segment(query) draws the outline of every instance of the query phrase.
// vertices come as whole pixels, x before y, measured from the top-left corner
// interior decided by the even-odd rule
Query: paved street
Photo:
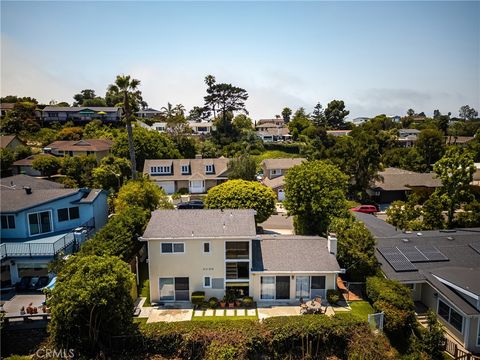
[[[263,227],[265,233],[274,233],[281,234],[290,235],[294,233],[293,221],[293,217],[287,217],[286,214],[276,214],[278,215],[273,215],[266,221],[258,225]]]

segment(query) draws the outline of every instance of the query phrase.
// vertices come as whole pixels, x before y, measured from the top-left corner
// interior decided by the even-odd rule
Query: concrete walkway
[[[270,306],[272,307],[258,308],[258,316],[260,320],[271,317],[280,316],[299,316],[300,314],[300,306]]]
[[[137,316],[140,318],[148,318],[150,315],[151,310],[152,312],[153,307],[144,307],[144,304],[146,300],[146,297],[139,297],[135,303],[135,307],[139,309],[140,309],[140,314]]]
[[[149,314],[148,318],[147,323],[162,322],[171,322],[186,321],[190,321],[192,317],[193,313],[193,309],[164,309],[152,308]]]

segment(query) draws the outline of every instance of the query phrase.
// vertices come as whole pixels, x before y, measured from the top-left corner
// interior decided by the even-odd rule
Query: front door
[[[289,299],[290,297],[290,277],[288,276],[276,276],[276,299],[278,300]]]

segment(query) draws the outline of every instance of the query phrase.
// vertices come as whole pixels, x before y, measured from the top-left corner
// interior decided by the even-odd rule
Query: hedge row
[[[368,277],[366,284],[366,289],[367,295],[375,309],[380,312],[384,312],[385,316],[385,323],[384,327],[386,331],[392,333],[409,331],[414,325],[416,320],[415,318],[414,303],[411,296],[411,290],[398,282],[380,277]]]
[[[196,359],[284,359],[324,359],[328,357],[335,357],[348,360],[357,359],[375,360],[396,358],[394,351],[382,335],[375,335],[365,323],[351,316],[331,317],[311,315],[292,317],[276,317],[267,319],[262,322],[250,320],[233,320],[143,324],[140,329],[144,339],[143,348],[147,356],[158,355],[169,358]]]
[[[302,144],[298,143],[289,143],[274,142],[270,143],[264,143],[264,146],[265,150],[276,150],[286,152],[292,154],[299,154],[301,149]]]

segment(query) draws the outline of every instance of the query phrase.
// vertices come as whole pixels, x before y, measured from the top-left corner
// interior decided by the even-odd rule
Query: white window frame
[[[209,165],[205,165],[205,172],[210,174],[213,173],[214,173],[214,165],[212,164],[207,164]]]
[[[206,242],[202,242],[202,253],[205,254],[211,254],[211,242],[209,241],[204,241]],[[208,244],[208,250],[210,251],[206,252],[205,249],[205,244]]]
[[[260,278],[260,300],[263,301],[272,301],[276,300],[276,276],[274,275],[262,275]],[[272,278],[274,279],[273,286],[273,298],[263,298],[262,285],[262,279],[264,278]]]
[[[203,276],[203,288],[212,288],[212,277],[210,276]],[[205,281],[207,277],[209,280],[210,285],[208,286],[206,286]]]
[[[184,174],[189,174],[190,170],[189,172],[189,168],[190,166],[188,165],[181,165],[181,173]]]
[[[160,245],[160,253],[163,254],[173,255],[174,254],[184,254],[186,251],[184,242],[161,242]],[[172,252],[163,252],[162,245],[164,244],[171,244],[172,246]],[[177,244],[183,244],[183,252],[175,251],[174,251],[175,246],[174,245]]]
[[[270,175],[272,176],[277,175],[281,175],[281,169],[271,169],[270,171]]]
[[[464,315],[447,301],[439,297],[437,300],[437,309],[436,314],[444,321],[448,323],[451,327],[457,331],[459,331],[450,321],[451,317],[451,313],[452,309],[462,317],[462,328],[460,332],[462,334],[464,334],[466,319]],[[440,301],[450,308],[449,309],[448,319],[446,319],[439,315],[439,309]]]
[[[44,210],[33,212],[27,213],[27,224],[28,228],[29,236],[36,236],[44,234],[46,234],[54,232],[53,221],[53,216],[51,208],[50,210]],[[37,218],[38,218],[38,214],[45,212],[49,212],[49,216],[50,224],[51,231],[47,232],[40,232],[37,234],[31,234],[31,230],[30,226],[29,217],[31,214],[37,214]],[[40,226],[40,221],[39,224]]]
[[[151,166],[150,171],[151,174],[171,174],[171,166]]]

